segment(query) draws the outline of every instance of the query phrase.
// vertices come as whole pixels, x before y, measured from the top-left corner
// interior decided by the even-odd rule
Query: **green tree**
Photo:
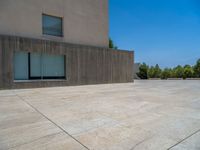
[[[183,78],[184,70],[185,69],[181,66],[179,65],[173,69],[173,72],[174,76],[172,77],[179,78]]]
[[[156,64],[155,68],[154,66],[150,67],[150,69],[148,71],[148,77],[151,78],[161,78],[161,74],[162,70],[160,68],[158,64]]]
[[[161,78],[161,75],[162,71],[159,66],[160,65],[156,64],[154,74],[155,72],[155,78]]]
[[[161,75],[161,79],[167,79],[172,77],[172,69],[166,68],[162,71]]]
[[[193,68],[189,65],[185,65],[183,69],[183,79],[190,78],[192,78],[194,73],[193,70]]]
[[[149,67],[144,63],[140,65],[139,68],[139,73],[137,73],[137,76],[141,79],[148,79],[148,71]]]
[[[111,38],[109,38],[109,48],[116,49],[118,49],[118,47],[116,46]]]
[[[194,69],[194,76],[198,78],[200,78],[200,59],[198,59],[193,69]]]
[[[151,66],[148,70],[148,78],[155,78],[154,69],[155,71],[154,66]]]

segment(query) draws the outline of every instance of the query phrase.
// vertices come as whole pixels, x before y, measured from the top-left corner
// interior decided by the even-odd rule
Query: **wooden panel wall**
[[[116,50],[105,48],[72,44],[51,41],[19,37],[0,35],[0,50],[1,60],[2,64],[0,69],[3,74],[0,78],[4,81],[4,88],[29,88],[40,87],[55,86],[76,85],[95,84],[112,83],[133,82],[133,59],[134,55],[132,51],[128,51]],[[13,63],[13,52],[16,51],[39,52],[45,53],[54,54],[61,54],[66,56],[66,80],[56,81],[43,81],[33,82],[29,81],[23,82],[14,82]]]

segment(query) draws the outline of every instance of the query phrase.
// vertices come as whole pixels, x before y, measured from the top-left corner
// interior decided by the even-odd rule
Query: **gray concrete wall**
[[[104,47],[108,47],[108,0],[0,0],[0,34],[3,34],[21,36],[35,38],[49,39],[71,43],[89,45]],[[42,35],[42,12],[47,14],[64,18],[64,37],[62,38]]]
[[[27,88],[40,87],[55,86],[76,85],[95,84],[112,83],[116,83],[133,82],[133,52],[131,51],[114,50],[112,49],[89,46],[78,45],[52,41],[27,38],[8,36],[0,35],[0,47],[2,47],[2,54],[0,59],[3,63],[2,68],[3,75],[1,78],[4,83],[0,85],[4,88]],[[14,51],[40,52],[44,53],[53,54],[61,54],[66,56],[66,80],[54,81],[38,81],[14,82],[13,63],[13,55]]]
[[[1,44],[2,41],[0,36],[0,87],[4,86],[3,85],[2,78],[2,42]]]
[[[134,69],[133,67],[134,73],[134,79],[139,79],[139,76],[138,78],[137,73],[139,73],[139,71],[140,63],[134,63]]]

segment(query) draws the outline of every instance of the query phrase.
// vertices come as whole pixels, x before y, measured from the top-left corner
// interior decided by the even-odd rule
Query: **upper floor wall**
[[[77,44],[97,46],[104,47],[108,47],[108,0],[0,0],[0,34],[1,34],[30,37],[33,38],[47,39]],[[43,19],[42,14],[45,14],[62,18],[62,36],[52,36],[44,34],[43,29]]]

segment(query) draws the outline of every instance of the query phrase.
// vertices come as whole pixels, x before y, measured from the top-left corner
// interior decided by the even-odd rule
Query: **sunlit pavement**
[[[15,90],[6,90],[0,91],[0,149],[4,150],[9,149],[32,150],[78,150],[82,149],[101,150],[163,150],[169,149],[178,150],[200,150],[200,81],[136,81],[134,83],[99,85],[47,88]]]

